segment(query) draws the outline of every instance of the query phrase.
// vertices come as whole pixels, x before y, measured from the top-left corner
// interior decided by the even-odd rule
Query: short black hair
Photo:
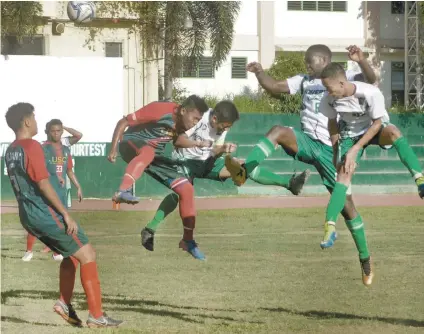
[[[32,104],[28,103],[21,102],[16,104],[15,104],[8,108],[8,109],[5,116],[8,126],[15,132],[16,132],[21,129],[24,119],[32,115],[34,111],[34,107]]]
[[[321,79],[334,78],[341,76],[347,79],[345,70],[343,66],[338,63],[330,63],[324,68],[321,74]]]
[[[191,109],[196,109],[202,114],[204,114],[209,108],[204,99],[196,95],[191,95],[185,99],[182,103],[181,106],[182,108]]]
[[[319,56],[324,58],[329,61],[331,61],[332,55],[332,53],[328,46],[321,44],[317,44],[310,46],[306,51],[306,55],[305,53],[306,58],[307,58],[315,56]]]
[[[55,125],[58,125],[63,126],[63,124],[61,120],[59,119],[54,119],[50,120],[47,124],[46,122],[46,130],[45,128],[46,133],[49,132],[51,127]]]
[[[217,116],[217,121],[220,123],[228,122],[229,123],[233,123],[240,119],[239,118],[239,113],[234,103],[228,100],[223,100],[216,104],[215,108],[213,110],[213,115]]]

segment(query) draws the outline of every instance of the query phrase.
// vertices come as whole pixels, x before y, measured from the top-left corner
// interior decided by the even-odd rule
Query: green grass
[[[173,215],[158,232],[154,252],[147,252],[139,246],[139,230],[153,214],[141,212],[111,212],[81,213],[75,215],[88,234],[97,251],[105,310],[112,316],[125,320],[125,324],[118,330],[97,330],[96,333],[363,333],[420,333],[424,331],[423,265],[424,251],[423,243],[424,208],[420,207],[363,209],[362,215],[369,218],[367,230],[370,247],[375,260],[376,279],[370,289],[362,285],[359,265],[354,245],[343,222],[339,221],[340,237],[333,250],[323,251],[318,247],[322,236],[323,209],[310,209],[207,211],[199,212],[196,238],[209,260],[204,263],[197,261],[178,249],[182,229],[177,215]],[[51,311],[58,294],[58,265],[48,255],[37,252],[30,263],[21,262],[25,246],[24,234],[15,215],[2,215],[2,330],[6,333],[81,333],[81,330],[71,328]],[[81,318],[85,321],[87,317],[87,307],[78,274],[74,304]],[[43,247],[38,241],[36,251]]]

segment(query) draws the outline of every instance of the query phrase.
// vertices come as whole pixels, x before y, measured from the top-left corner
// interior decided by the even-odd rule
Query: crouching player
[[[70,216],[49,180],[49,173],[46,167],[43,150],[40,144],[31,138],[37,134],[37,124],[34,113],[34,107],[28,103],[19,103],[10,107],[6,114],[6,120],[9,127],[15,132],[16,138],[6,151],[5,160],[9,178],[18,203],[20,220],[23,227],[55,252],[62,254],[64,258],[60,266],[60,297],[54,306],[54,311],[69,323],[75,326],[82,326],[82,322],[78,317],[71,304],[77,267],[80,263],[81,282],[86,295],[89,312],[87,323],[88,327],[115,327],[123,322],[111,318],[102,311],[102,300],[96,260],[95,252],[83,230]]]

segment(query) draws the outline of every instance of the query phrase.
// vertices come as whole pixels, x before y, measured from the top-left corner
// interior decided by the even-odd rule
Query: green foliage
[[[20,39],[25,36],[32,36],[37,33],[38,26],[44,24],[41,18],[43,10],[42,3],[35,1],[1,1],[1,36],[13,35]]]

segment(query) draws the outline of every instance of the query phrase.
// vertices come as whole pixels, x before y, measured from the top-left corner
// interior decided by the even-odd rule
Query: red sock
[[[27,244],[26,251],[28,252],[32,252],[33,248],[34,243],[35,245],[36,237],[29,233],[28,232],[27,239]]]
[[[61,263],[60,268],[60,300],[66,304],[70,304],[73,294],[74,286],[75,282],[76,270],[79,264],[78,260],[73,257],[69,257],[64,259]]]
[[[130,188],[135,182],[135,181],[141,177],[145,169],[152,161],[154,159],[155,153],[154,149],[150,146],[145,145],[138,151],[138,155],[135,158],[131,160],[127,167],[121,184],[119,188],[121,190],[126,190]]]
[[[196,215],[194,199],[194,189],[191,183],[186,179],[177,179],[171,184],[171,189],[179,195],[179,209],[183,224],[184,228],[183,239],[188,241],[193,239],[193,234],[195,226],[195,217]]]
[[[80,272],[81,276],[81,282],[86,295],[88,304],[89,312],[94,318],[98,318],[103,315],[102,308],[101,294],[100,283],[98,276],[98,274],[96,262],[90,262],[81,266]]]

